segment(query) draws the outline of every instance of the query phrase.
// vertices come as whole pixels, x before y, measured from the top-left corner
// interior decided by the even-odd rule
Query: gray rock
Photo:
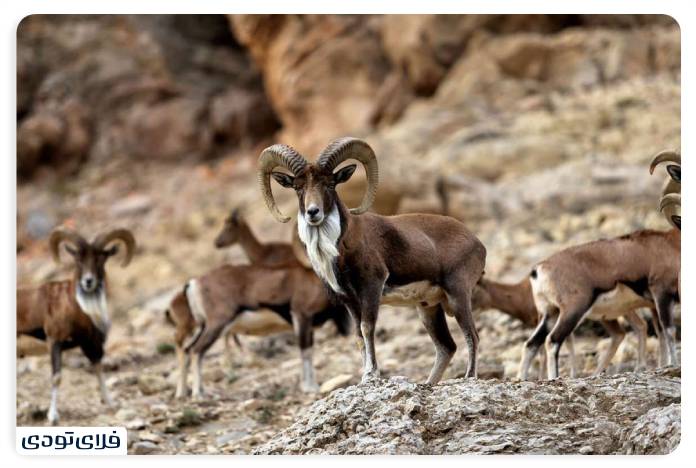
[[[681,430],[681,411],[680,404],[673,404],[665,407],[653,408],[636,420],[633,426],[623,437],[624,442],[622,448],[625,454],[666,454],[672,452],[680,444]]]
[[[492,380],[449,380],[435,386],[412,383],[401,377],[375,381],[338,390],[318,401],[299,415],[293,425],[273,437],[254,452],[261,454],[429,454],[496,453],[578,454],[668,453],[677,446],[680,435],[680,369],[624,374],[607,377],[551,381],[503,382]]]
[[[229,442],[236,441],[248,435],[249,433],[245,431],[233,431],[221,435],[216,437],[215,442],[218,447],[221,447],[229,443]]]
[[[132,452],[137,455],[142,455],[151,454],[159,451],[159,447],[154,443],[147,441],[140,441],[133,444],[132,448]]]

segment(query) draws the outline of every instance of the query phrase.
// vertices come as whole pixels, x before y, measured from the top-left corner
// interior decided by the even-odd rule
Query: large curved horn
[[[317,159],[317,165],[328,171],[333,171],[339,164],[348,159],[354,159],[363,164],[367,175],[367,190],[359,207],[350,209],[351,214],[361,214],[367,211],[373,203],[376,196],[378,181],[378,163],[374,152],[370,146],[364,141],[353,137],[346,137],[335,140],[324,149]]]
[[[674,151],[670,150],[665,150],[657,154],[653,159],[650,165],[650,174],[653,174],[654,170],[660,163],[665,162],[672,162],[676,163],[680,165],[681,163],[680,154]]]
[[[49,241],[50,250],[53,258],[56,263],[60,263],[60,256],[59,247],[64,242],[72,243],[76,247],[83,247],[88,243],[80,234],[73,230],[66,228],[56,228],[51,234]]]
[[[270,182],[271,173],[276,167],[281,166],[291,171],[295,176],[302,172],[308,163],[296,150],[289,146],[281,144],[277,144],[265,149],[259,157],[258,179],[260,184],[264,200],[269,210],[278,221],[285,223],[291,219],[282,214],[279,210],[272,194]]]
[[[109,244],[114,241],[119,240],[123,242],[126,248],[126,254],[121,264],[124,267],[129,264],[135,251],[135,240],[133,235],[130,230],[121,228],[119,229],[115,229],[106,233],[101,234],[96,237],[93,243],[94,246],[99,249],[104,249]]]
[[[660,201],[659,208],[666,218],[669,223],[680,230],[680,225],[675,224],[675,219],[679,219],[680,217],[681,198],[680,194],[671,193],[662,197]]]

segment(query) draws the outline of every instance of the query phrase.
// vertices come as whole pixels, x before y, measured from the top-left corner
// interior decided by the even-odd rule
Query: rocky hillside
[[[565,246],[644,228],[668,228],[656,209],[663,176],[650,176],[646,165],[657,150],[680,147],[680,32],[674,21],[664,16],[588,16],[584,15],[472,16],[69,16],[30,16],[18,27],[18,100],[17,277],[21,285],[69,276],[70,265],[54,265],[45,243],[55,225],[74,226],[89,237],[109,226],[132,228],[139,245],[129,268],[108,265],[114,325],[106,347],[111,388],[122,408],[112,412],[98,406],[96,388],[79,352],[67,352],[61,397],[66,425],[124,424],[130,426],[131,449],[161,453],[247,453],[255,449],[273,451],[275,434],[310,414],[303,411],[316,399],[296,390],[300,363],[292,335],[247,339],[231,366],[222,361],[218,343],[205,364],[211,401],[193,404],[172,401],[175,359],[170,352],[173,332],[161,319],[168,297],[190,277],[222,263],[247,261],[238,246],[221,252],[211,244],[230,208],[240,205],[262,241],[290,240],[290,227],[273,221],[260,200],[255,173],[255,160],[263,146],[278,141],[291,144],[310,158],[334,137],[350,134],[364,138],[376,149],[382,175],[375,209],[381,213],[447,212],[465,221],[488,248],[487,277],[518,281],[535,262]],[[512,384],[522,343],[531,332],[509,317],[493,311],[478,315],[483,375],[500,381],[455,384],[428,389],[397,379],[384,388],[410,388],[422,406],[456,388],[498,391],[510,400],[521,388],[536,395],[583,393],[572,386],[585,383]],[[384,308],[378,323],[378,359],[387,376],[407,376],[410,382],[424,381],[432,361],[432,345],[413,310]],[[18,360],[17,423],[40,424],[48,403],[49,363],[41,344],[21,339],[20,353],[38,355]],[[318,331],[316,357],[319,380],[354,384],[359,377],[359,356],[351,340],[339,339],[329,327]],[[603,436],[622,441],[611,446],[598,443],[596,451],[626,452],[630,430],[642,435],[640,415],[617,408]],[[643,398],[646,430],[660,432],[658,447],[671,447],[674,425],[653,424],[648,408],[674,415],[677,407],[636,392],[635,400]],[[581,334],[579,349],[589,374],[609,340],[590,327]],[[446,433],[425,436],[413,428],[414,440],[395,450],[419,452],[445,450]],[[607,378],[630,380],[628,388],[678,382],[678,374],[647,373]],[[632,371],[636,347],[630,334],[619,350],[612,372]],[[354,207],[363,194],[361,168],[340,194]],[[280,208],[289,214],[296,207],[295,195],[276,189]],[[466,358],[460,350],[445,377],[460,378]],[[587,381],[589,392],[604,392],[604,378]],[[380,391],[372,387],[352,387],[347,396]],[[456,342],[464,343],[455,323],[450,323]],[[363,431],[351,427],[350,437],[362,438]],[[570,440],[563,452],[582,449]],[[434,412],[428,423],[443,428]],[[330,452],[336,441],[316,446]],[[320,405],[339,402],[335,393]],[[550,450],[547,442],[539,441],[538,451]],[[655,339],[648,344],[654,364]],[[96,404],[85,408],[84,396]],[[482,422],[500,421],[489,415]]]
[[[503,382],[495,380],[449,380],[436,386],[418,385],[400,377],[341,389],[312,405],[290,427],[253,452],[263,454],[496,454],[504,453],[549,454],[667,454],[676,448],[680,440],[680,373],[673,370],[653,373],[632,373],[609,377],[548,382]]]

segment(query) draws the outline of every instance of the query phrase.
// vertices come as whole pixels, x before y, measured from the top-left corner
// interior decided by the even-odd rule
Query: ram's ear
[[[680,166],[676,165],[668,165],[667,167],[667,171],[672,179],[679,183],[681,183],[681,170]]]
[[[66,252],[68,252],[71,256],[76,257],[78,253],[76,249],[73,247],[69,245],[65,245],[64,247]]]
[[[292,188],[294,183],[294,177],[288,174],[281,172],[275,172],[270,173],[276,181],[282,186],[288,188]]]
[[[353,164],[344,167],[337,171],[333,174],[334,184],[337,185],[348,181],[353,174],[357,166],[357,165]]]
[[[680,230],[681,230],[681,216],[673,215],[671,218],[675,226]]]

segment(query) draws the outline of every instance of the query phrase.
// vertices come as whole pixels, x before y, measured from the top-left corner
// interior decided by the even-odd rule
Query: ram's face
[[[309,225],[318,226],[322,224],[326,216],[332,209],[337,199],[336,185],[345,182],[353,175],[356,165],[348,165],[335,172],[331,172],[314,165],[307,167],[301,174],[294,176],[278,172],[273,173],[274,178],[284,187],[293,188],[297,194],[299,205],[299,213]]]
[[[96,248],[91,245],[76,247],[66,245],[66,251],[70,253],[74,258],[76,270],[76,276],[81,290],[86,293],[93,293],[103,286],[105,275],[105,264],[109,257],[116,253],[118,248],[114,247],[105,250]]]
[[[334,204],[336,197],[335,184],[331,173],[327,173],[311,168],[302,175],[295,178],[293,186],[298,196],[300,217],[302,215],[307,223],[314,226],[320,225],[323,221],[326,214],[330,211]]]

